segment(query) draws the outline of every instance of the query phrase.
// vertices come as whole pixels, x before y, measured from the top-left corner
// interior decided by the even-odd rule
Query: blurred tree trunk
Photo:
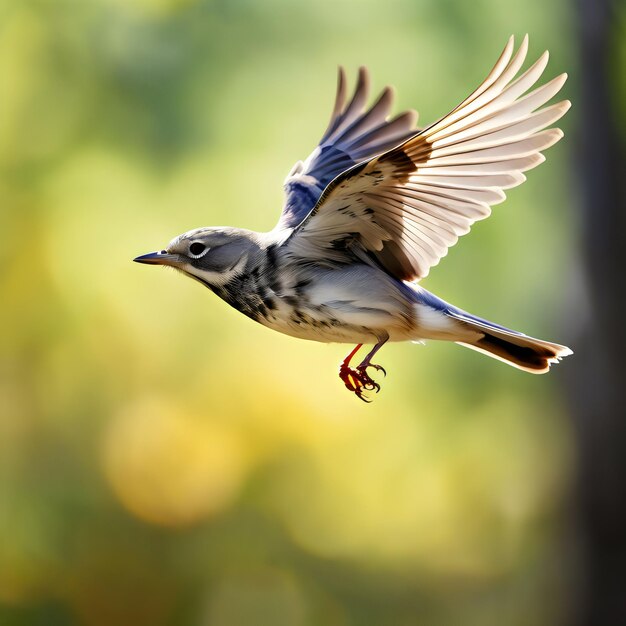
[[[626,221],[624,147],[623,143],[624,120],[618,120],[618,83],[624,80],[624,68],[619,67],[618,47],[624,44],[620,42],[618,4],[609,0],[577,0],[580,44],[580,85],[578,153],[577,171],[582,211],[582,241],[589,308],[584,314],[574,309],[572,315],[589,315],[576,346],[569,393],[576,422],[579,461],[576,497],[581,544],[582,570],[579,593],[574,600],[572,623],[578,626],[612,626],[626,623],[626,369],[624,364],[626,343]]]

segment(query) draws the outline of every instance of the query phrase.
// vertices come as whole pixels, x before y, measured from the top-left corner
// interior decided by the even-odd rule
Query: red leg
[[[339,375],[347,388],[356,393],[358,388],[358,381],[353,376],[355,371],[350,365],[351,360],[361,347],[364,344],[358,344],[345,358],[340,366]]]
[[[350,364],[351,360],[358,351],[362,346],[364,344],[359,344],[347,355],[342,363],[342,367],[348,367]]]
[[[367,368],[372,367],[385,373],[385,370],[380,366],[371,363],[371,359],[387,340],[387,338],[377,343],[374,347],[356,369],[350,367],[350,362],[356,353],[362,346],[362,344],[357,345],[351,353],[345,358],[340,367],[339,375],[348,390],[354,392],[357,397],[366,402],[371,402],[363,396],[363,391],[375,391],[377,394],[381,387],[367,373]]]
[[[382,371],[386,377],[386,371],[382,366],[375,364],[371,363],[371,359],[386,342],[388,339],[388,337],[376,344],[370,352],[366,356],[356,369],[362,371],[366,371],[368,367],[372,367],[378,371]]]

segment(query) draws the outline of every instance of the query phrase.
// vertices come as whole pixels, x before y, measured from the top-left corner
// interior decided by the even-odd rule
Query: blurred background
[[[553,625],[626,623],[625,594],[624,410],[620,406],[623,289],[624,225],[623,162],[626,43],[624,7],[603,0],[501,2],[497,0],[288,2],[276,0],[2,0],[0,9],[0,623],[4,626],[220,626]],[[417,108],[423,126],[450,110],[482,81],[512,32],[519,38],[530,32],[529,62],[551,49],[546,80],[566,70],[571,76],[562,93],[574,104],[561,124],[566,138],[547,152],[548,161],[451,252],[423,285],[461,307],[532,335],[570,345],[576,352],[547,376],[533,377],[451,344],[387,345],[380,359],[389,374],[373,404],[365,406],[343,388],[336,371],[349,346],[308,343],[274,333],[240,315],[196,283],[168,271],[132,264],[133,256],[163,247],[175,235],[200,225],[232,225],[268,231],[279,217],[283,180],[296,160],[307,157],[326,126],[333,102],[337,65],[370,67],[375,88],[397,86],[397,109]]]

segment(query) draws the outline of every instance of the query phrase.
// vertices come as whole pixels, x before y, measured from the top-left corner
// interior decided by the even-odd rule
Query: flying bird
[[[300,339],[357,344],[340,365],[339,376],[349,390],[368,402],[367,392],[381,389],[367,371],[385,370],[371,360],[387,341],[447,340],[458,343],[530,373],[542,374],[562,357],[573,353],[569,348],[522,334],[471,314],[448,303],[418,285],[474,222],[489,217],[490,207],[505,200],[505,190],[525,182],[524,173],[546,160],[541,153],[564,136],[559,128],[545,129],[565,114],[571,104],[567,100],[544,106],[564,86],[565,73],[536,88],[548,60],[547,50],[529,69],[520,74],[528,49],[527,35],[515,53],[512,36],[488,76],[467,98],[441,119],[422,129],[416,128],[417,114],[411,110],[390,118],[394,91],[387,86],[368,109],[369,77],[367,68],[360,68],[353,95],[346,103],[346,80],[343,68],[339,67],[338,86],[330,122],[317,147],[305,161],[298,161],[284,181],[285,199],[280,219],[274,229],[265,233],[229,227],[196,228],[174,238],[165,249],[134,258],[139,263],[171,266],[198,281],[242,313],[269,328]],[[350,363],[363,344],[375,344],[356,368]]]

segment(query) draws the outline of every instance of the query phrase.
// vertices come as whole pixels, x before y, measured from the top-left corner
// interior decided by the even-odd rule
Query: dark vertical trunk
[[[576,345],[569,388],[569,396],[575,420],[579,459],[576,496],[581,548],[581,587],[573,603],[578,606],[572,621],[577,626],[611,626],[626,623],[626,371],[623,352],[626,347],[626,207],[625,200],[626,170],[624,162],[623,127],[626,121],[618,119],[617,83],[624,80],[624,68],[619,68],[618,41],[618,3],[610,0],[578,0],[580,50],[580,97],[577,105],[580,122],[577,140],[577,169],[582,211],[582,242],[589,307],[583,306],[587,317]]]

